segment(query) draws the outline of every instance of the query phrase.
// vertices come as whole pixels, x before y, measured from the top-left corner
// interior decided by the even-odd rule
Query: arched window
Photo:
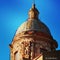
[[[19,54],[17,50],[14,54],[14,60],[19,60]]]

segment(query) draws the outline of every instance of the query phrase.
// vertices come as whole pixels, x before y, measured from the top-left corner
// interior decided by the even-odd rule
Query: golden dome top
[[[29,13],[29,19],[38,19],[39,12],[35,6],[35,4],[33,4],[31,10],[30,8],[28,15]]]
[[[21,33],[25,31],[30,31],[30,30],[43,32],[46,33],[50,34],[50,32],[47,26],[39,20],[38,16],[39,14],[39,12],[35,6],[35,4],[33,4],[31,10],[30,8],[28,15],[29,13],[29,16],[28,20],[21,25],[18,29],[16,33],[17,34]]]

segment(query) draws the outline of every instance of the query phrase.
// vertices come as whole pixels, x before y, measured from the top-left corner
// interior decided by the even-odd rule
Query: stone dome
[[[39,17],[39,12],[35,6],[35,4],[33,4],[31,10],[30,8],[28,15],[29,15],[29,19],[28,17],[27,21],[24,22],[18,29],[16,33],[17,34],[21,33],[25,31],[32,31],[30,30],[34,31],[37,31],[46,33],[50,35],[50,32],[48,28],[45,24],[40,21],[38,15]]]
[[[29,19],[21,25],[18,29],[16,33],[17,34],[21,33],[25,31],[32,31],[30,30],[35,31],[43,32],[49,34],[50,34],[50,32],[47,26],[39,20],[34,19],[30,20]]]
[[[34,3],[31,9],[30,9],[28,14],[29,16],[27,20],[20,26],[19,27],[16,32],[14,39],[14,43],[17,39],[18,40],[22,39],[19,37],[31,37],[29,38],[33,37],[32,40],[33,38],[35,42],[35,39],[34,39],[36,36],[36,40],[42,41],[40,40],[45,41],[46,41],[50,43],[51,45],[52,43],[53,48],[57,48],[58,46],[57,42],[54,40],[52,36],[48,27],[42,22],[41,21],[38,16],[39,16],[39,12],[35,6],[35,5]]]

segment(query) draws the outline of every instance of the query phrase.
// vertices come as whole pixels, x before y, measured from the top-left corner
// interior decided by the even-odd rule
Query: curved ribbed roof
[[[38,20],[34,19],[32,20],[28,20],[21,25],[18,29],[16,33],[17,34],[22,33],[24,31],[28,31],[33,30],[34,32],[34,30],[37,31],[38,31],[50,34],[50,32],[48,28],[45,24]]]
[[[28,20],[21,25],[18,29],[16,33],[17,34],[22,33],[24,31],[28,31],[33,30],[34,32],[34,30],[37,31],[38,31],[50,34],[50,32],[47,26],[39,20],[38,16],[39,14],[39,12],[35,6],[35,4],[33,4],[31,10],[30,8],[28,15],[29,13],[29,17]]]

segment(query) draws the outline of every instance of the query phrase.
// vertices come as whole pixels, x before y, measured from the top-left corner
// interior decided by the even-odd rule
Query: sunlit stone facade
[[[11,44],[10,45],[10,54],[11,58],[10,56],[11,60],[43,60],[43,54],[44,52],[48,52],[55,51],[58,46],[56,41],[55,41],[51,35],[51,34],[48,28],[45,24],[40,21],[38,15],[39,17],[39,12],[35,6],[35,5],[34,3],[31,9],[30,8],[28,15],[29,13],[29,16],[26,22],[23,23],[17,30],[13,40]]]

